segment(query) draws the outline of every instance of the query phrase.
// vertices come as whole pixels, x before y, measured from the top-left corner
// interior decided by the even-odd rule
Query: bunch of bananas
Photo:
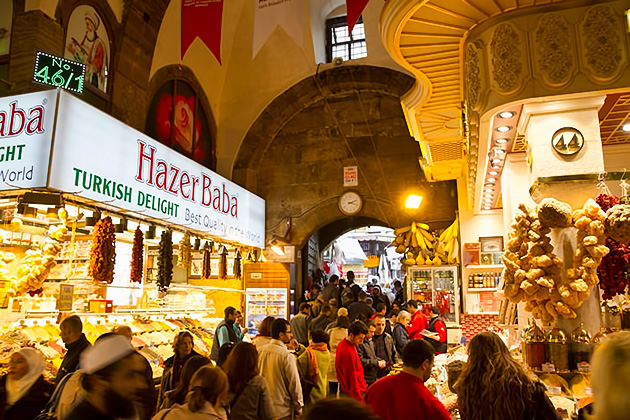
[[[406,266],[419,265],[433,265],[437,266],[447,263],[457,263],[459,259],[459,243],[458,239],[459,229],[457,218],[450,226],[441,233],[438,237],[429,231],[429,227],[427,224],[414,222],[409,226],[395,229],[394,233],[397,235],[393,242],[396,247],[396,252],[404,254],[401,263]]]

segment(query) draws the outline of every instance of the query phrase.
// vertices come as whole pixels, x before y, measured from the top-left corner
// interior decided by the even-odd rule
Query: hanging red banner
[[[208,47],[221,65],[221,42],[222,26],[223,0],[182,0],[181,17],[181,42],[180,61],[182,61],[187,50],[197,36]]]
[[[346,0],[347,18],[348,27],[349,31],[349,34],[351,34],[354,26],[358,20],[366,6],[369,0]]]

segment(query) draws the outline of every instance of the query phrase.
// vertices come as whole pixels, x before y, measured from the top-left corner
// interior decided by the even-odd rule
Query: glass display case
[[[246,315],[247,327],[250,334],[258,335],[258,327],[265,317],[270,316],[287,319],[288,297],[287,289],[283,288],[246,288]]]
[[[459,324],[459,279],[458,266],[413,266],[408,268],[407,286],[408,297],[423,305],[424,312],[427,312],[433,306],[438,307],[443,320],[449,325],[454,325]]]

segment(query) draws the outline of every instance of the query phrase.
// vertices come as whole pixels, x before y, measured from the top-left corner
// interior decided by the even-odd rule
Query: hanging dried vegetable
[[[203,257],[202,270],[202,278],[203,278],[207,279],[211,277],[211,254],[209,250],[210,249],[204,249]]]
[[[628,269],[630,265],[630,246],[608,237],[605,244],[610,249],[610,253],[603,258],[598,269],[598,273],[603,299],[610,299],[619,294],[623,294],[630,283],[628,276]],[[619,198],[610,194],[600,194],[596,200],[604,212],[607,211],[615,206],[619,204]]]
[[[219,278],[223,280],[227,278],[227,250],[225,246],[223,246],[219,252],[220,256],[219,267]]]
[[[134,241],[132,250],[131,263],[130,278],[131,282],[142,283],[143,271],[144,236],[143,232],[141,231],[140,227],[137,227],[134,237]]]
[[[187,232],[183,237],[179,244],[179,254],[177,266],[184,269],[188,269],[191,263],[192,259],[192,246],[190,241],[190,237]]]
[[[234,277],[235,278],[240,280],[242,276],[241,257],[241,254],[239,250],[236,250],[234,261],[234,265],[233,269]]]
[[[95,226],[90,255],[91,255],[88,273],[93,280],[99,282],[104,282],[110,284],[113,282],[116,253],[115,246],[115,229],[111,217],[107,216],[97,222]]]
[[[158,264],[158,273],[157,280],[158,290],[165,293],[168,289],[171,283],[173,271],[173,261],[172,238],[172,233],[166,229],[162,233],[159,245]]]

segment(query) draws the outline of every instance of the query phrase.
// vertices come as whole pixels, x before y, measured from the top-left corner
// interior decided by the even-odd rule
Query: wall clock
[[[340,211],[346,215],[351,216],[355,215],[361,210],[362,206],[362,199],[360,195],[356,192],[352,191],[348,191],[340,196],[338,204]]]
[[[551,143],[554,150],[559,154],[565,156],[572,156],[578,153],[584,145],[584,137],[580,131],[571,127],[565,127],[558,130],[553,134]]]

